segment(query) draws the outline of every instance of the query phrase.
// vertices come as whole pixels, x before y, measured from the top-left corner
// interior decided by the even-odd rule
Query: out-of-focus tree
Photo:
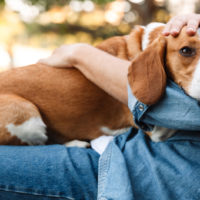
[[[146,24],[153,20],[162,21],[166,21],[168,18],[168,12],[166,9],[165,4],[159,5],[156,0],[83,0],[14,0],[16,1],[20,1],[33,8],[26,12],[23,10],[14,10],[19,13],[30,36],[42,33],[58,33],[62,35],[67,33],[74,34],[78,32],[83,32],[87,34],[92,38],[92,42],[100,38],[104,39],[114,35],[120,35],[128,33],[132,28],[134,24]],[[5,0],[6,4],[11,4],[11,0]],[[30,16],[28,18],[27,12]],[[21,11],[25,12],[25,15]]]
[[[166,21],[169,15],[165,4],[161,4],[157,2],[166,2],[163,0],[55,0],[0,0],[0,7],[1,11],[0,16],[0,42],[3,42],[6,50],[10,56],[11,64],[12,66],[13,54],[13,47],[17,44],[54,49],[61,44],[66,43],[84,42],[92,44],[96,44],[109,37],[116,35],[123,35],[129,33],[135,24],[146,24],[153,20],[158,21]]]
[[[5,5],[5,1],[4,0],[0,0],[0,6],[1,8]]]
[[[200,0],[117,0],[0,0],[0,53],[3,48],[10,58],[10,65],[12,65],[12,61],[16,64],[15,54],[17,47],[24,47],[41,48],[45,51],[50,51],[62,44],[66,44],[78,42],[86,42],[94,45],[109,37],[116,35],[123,35],[130,32],[134,25],[139,24],[145,25],[152,21],[167,22],[171,16],[182,13],[186,11],[189,12],[200,11]]]
[[[71,0],[55,0],[57,1],[53,0],[26,0],[30,2],[31,2],[32,5],[39,5],[39,4],[45,7],[45,9],[48,9],[52,7],[53,6],[61,5],[59,6],[65,5],[71,2],[69,1]],[[104,4],[115,0],[92,0],[94,3],[99,4]],[[85,0],[79,0],[77,1],[82,1],[82,2]]]

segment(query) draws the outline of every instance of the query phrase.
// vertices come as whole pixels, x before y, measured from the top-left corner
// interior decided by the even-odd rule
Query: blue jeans
[[[89,199],[93,200],[97,198],[97,173],[99,154],[90,149],[78,148],[67,148],[61,145],[52,145],[48,146],[19,147],[11,146],[0,146],[0,200],[49,200],[57,199],[61,200],[68,199]]]
[[[141,130],[129,132],[115,138],[109,145],[101,157],[94,151],[90,149],[76,148],[69,148],[59,145],[27,147],[18,147],[0,146],[0,200],[48,200],[55,199],[96,200],[98,195],[98,200],[195,200],[200,200],[200,109],[200,103],[186,95],[179,87],[172,83],[169,83],[164,98],[155,106],[149,107],[135,100],[133,95],[129,94],[129,106],[134,116],[136,122],[142,129],[146,127],[151,128],[155,125],[176,129],[189,130],[187,131],[179,131],[171,138],[164,142],[153,143]]]
[[[117,137],[111,142],[106,150],[101,157],[94,151],[90,149],[80,148],[67,148],[61,145],[57,145],[28,147],[0,146],[0,200],[50,200],[57,199],[62,200],[66,199],[85,200],[96,200],[98,195],[98,200],[172,200],[200,200],[200,153],[200,133],[191,133],[179,132],[171,138],[164,142],[153,143],[142,131],[132,131]]]

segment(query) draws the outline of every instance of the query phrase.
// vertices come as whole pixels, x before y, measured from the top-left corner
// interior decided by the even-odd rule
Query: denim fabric
[[[57,145],[30,147],[16,147],[0,146],[0,200],[44,200],[63,199],[88,200],[92,199],[105,200],[200,200],[200,153],[200,132],[200,108],[197,101],[189,97],[173,82],[169,81],[164,98],[155,106],[149,107],[136,100],[133,95],[129,93],[129,104],[133,113],[135,120],[142,129],[152,128],[154,125],[167,127],[174,129],[179,129],[175,135],[164,142],[153,143],[141,130],[133,129],[125,134],[115,137],[99,159],[99,155],[94,150],[81,148],[66,148],[65,146]],[[180,131],[180,129],[185,129],[185,131]]]
[[[67,199],[71,200],[72,199],[78,200],[87,199],[92,200],[96,199],[97,193],[97,175],[99,155],[94,151],[90,149],[80,148],[67,148],[61,145],[52,145],[48,146],[20,147],[0,146],[0,200],[49,200],[57,199],[61,200]]]
[[[99,162],[98,187],[98,199],[101,200],[164,200],[200,200],[200,153],[200,123],[200,108],[198,102],[185,94],[181,88],[171,81],[168,81],[165,95],[157,105],[149,107],[137,101],[130,91],[130,86],[128,90],[129,96],[129,107],[133,113],[134,119],[137,124],[141,129],[139,131],[135,129],[117,137],[110,144],[100,158]],[[175,135],[164,142],[153,143],[143,132],[142,129],[147,130],[151,129],[155,125],[179,130]],[[183,129],[188,131],[179,131]]]
[[[174,136],[166,141],[157,143],[153,142],[141,131],[130,132],[115,138],[113,142],[111,142],[101,157],[99,163],[99,178],[98,199],[101,200],[176,200],[200,200],[200,154],[198,153],[200,150],[200,134],[194,132],[189,134],[185,132],[179,132]]]
[[[138,122],[141,122],[143,126],[144,124],[148,127],[154,125],[155,125],[172,129],[185,130],[191,130],[195,131],[196,130],[200,130],[200,106],[198,101],[192,98],[185,94],[183,90],[177,85],[173,82],[169,80],[168,83],[168,87],[167,85],[166,91],[162,99],[155,105],[148,108],[148,112],[145,110],[138,115],[137,112],[139,109],[139,105],[135,106],[134,110],[133,108],[133,113],[135,117],[136,117]],[[146,114],[143,113],[146,112]],[[145,105],[144,106],[146,109]]]

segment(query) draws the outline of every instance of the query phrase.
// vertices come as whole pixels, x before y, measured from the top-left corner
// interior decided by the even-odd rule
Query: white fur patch
[[[162,23],[153,22],[146,26],[145,30],[144,28],[145,31],[142,38],[142,50],[146,49],[149,43],[149,36],[152,31],[157,28],[161,26],[164,26],[164,24]]]
[[[193,79],[192,79],[191,83],[188,88],[188,94],[194,98],[198,100],[200,100],[200,59],[197,64],[196,68],[193,75]]]
[[[90,146],[90,144],[88,142],[84,141],[77,140],[73,140],[69,142],[67,142],[66,141],[65,146],[70,147],[78,147],[85,148]]]
[[[106,135],[114,136],[117,135],[122,134],[128,131],[131,127],[120,129],[113,130],[107,127],[103,127],[105,126],[101,127],[101,131]]]
[[[152,141],[156,142],[163,141],[172,136],[176,131],[177,130],[171,130],[167,128],[155,126],[152,132],[151,131],[152,135],[150,137]]]
[[[10,134],[17,137],[18,138],[23,142],[25,142],[29,144],[30,145],[40,145],[45,144],[48,138],[46,135],[46,126],[40,117],[33,117],[19,125],[9,124],[6,127]]]

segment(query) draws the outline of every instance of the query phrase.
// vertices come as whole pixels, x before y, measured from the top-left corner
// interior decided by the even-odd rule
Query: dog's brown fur
[[[67,69],[53,68],[40,64],[36,64],[21,68],[10,70],[0,74],[0,144],[24,144],[25,142],[18,139],[7,129],[7,124],[21,125],[29,119],[36,117],[42,118],[47,126],[49,143],[63,143],[67,141],[75,139],[84,140],[91,140],[105,133],[100,129],[103,127],[113,130],[134,126],[133,117],[127,106],[114,99],[88,80],[76,69]],[[189,38],[184,29],[177,38],[171,37],[164,38],[161,34],[164,25],[160,25],[149,33],[149,43],[142,52],[142,42],[144,34],[144,27],[136,27],[130,35],[110,38],[99,45],[97,47],[111,54],[120,58],[133,61],[129,68],[128,79],[130,86],[135,97],[140,101],[148,105],[155,104],[162,96],[165,90],[167,75],[171,78],[184,89],[187,93],[195,98],[200,98],[200,94],[194,94],[196,90],[190,87],[196,69],[199,65],[199,34]],[[180,50],[185,46],[193,47],[196,51],[195,56],[186,57],[180,54]]]
[[[22,123],[35,116],[41,117],[47,126],[48,131],[49,143],[63,143],[67,141],[75,139],[84,140],[91,140],[103,134],[100,127],[107,127],[114,130],[133,126],[133,120],[132,115],[127,106],[107,94],[95,85],[89,81],[76,69],[68,69],[54,68],[39,64],[36,64],[25,67],[9,70],[0,74],[0,113],[1,117],[0,138],[0,144],[25,144],[16,138],[16,136],[12,136],[5,127],[9,123],[17,125]],[[132,59],[141,49],[140,45],[133,46],[140,43],[141,37],[143,29],[138,27],[130,36],[114,37],[105,41],[99,45],[97,47],[115,56],[125,59]],[[14,111],[16,114],[12,115]]]

